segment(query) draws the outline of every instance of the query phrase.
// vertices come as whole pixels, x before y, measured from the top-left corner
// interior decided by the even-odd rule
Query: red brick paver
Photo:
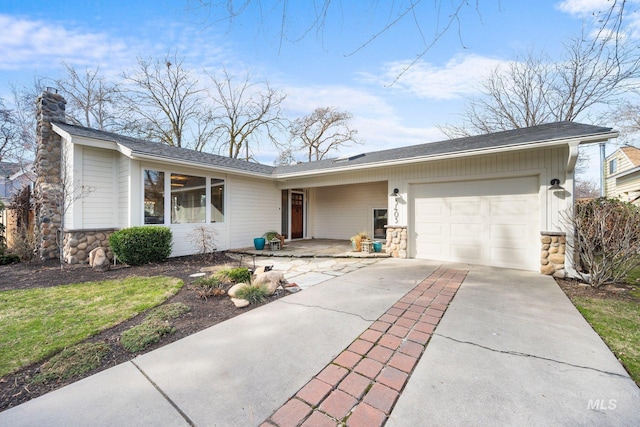
[[[430,275],[393,305],[329,364],[261,425],[265,427],[286,427],[290,426],[317,427],[334,426],[346,422],[347,427],[380,427],[384,425],[396,402],[417,364],[446,309],[465,278],[468,271],[441,268]]]

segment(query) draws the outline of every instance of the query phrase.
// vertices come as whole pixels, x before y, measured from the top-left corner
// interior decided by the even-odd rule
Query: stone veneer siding
[[[540,273],[547,275],[552,275],[556,277],[562,278],[566,277],[565,264],[566,233],[560,232],[543,231],[541,234],[541,262]]]
[[[103,247],[109,260],[113,260],[113,253],[109,246],[109,237],[117,230],[113,229],[107,229],[89,230],[86,229],[82,230],[71,230],[65,231],[63,254],[64,252],[64,261],[69,264],[81,264],[88,263],[89,252],[98,247]]]
[[[62,188],[60,164],[61,160],[61,137],[52,131],[51,121],[65,122],[65,106],[66,102],[61,95],[45,91],[38,99],[36,107],[37,120],[35,168],[36,178],[34,189],[35,224],[35,247],[36,257],[42,259],[54,259],[59,257],[59,249],[57,243],[57,237],[61,227],[61,200]]]
[[[391,255],[392,257],[406,259],[407,257],[407,226],[390,225],[386,225],[386,240],[385,249],[386,253]]]

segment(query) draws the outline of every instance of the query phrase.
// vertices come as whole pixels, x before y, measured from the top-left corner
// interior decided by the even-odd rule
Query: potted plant
[[[257,250],[263,250],[266,242],[266,239],[263,237],[256,237],[258,238],[254,238],[254,248]]]
[[[361,244],[363,240],[367,239],[367,236],[365,232],[360,232],[350,238],[352,244],[352,248],[354,252],[359,252],[363,249],[362,248]]]

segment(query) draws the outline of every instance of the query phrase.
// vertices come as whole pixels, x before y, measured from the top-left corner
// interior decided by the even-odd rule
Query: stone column
[[[540,273],[548,275],[552,275],[555,277],[562,278],[566,277],[565,262],[566,236],[565,232],[543,231],[541,234],[541,262]]]
[[[41,259],[54,259],[59,257],[59,251],[57,241],[57,234],[61,232],[62,213],[61,208],[62,203],[61,162],[61,137],[54,132],[51,125],[52,121],[65,122],[65,106],[66,102],[62,96],[45,90],[37,100],[36,111],[37,117],[37,123],[35,168],[36,178],[34,193],[35,221],[35,246],[36,256]]]
[[[386,233],[386,240],[385,249],[386,253],[391,255],[392,257],[406,259],[407,257],[407,226],[391,225],[385,225]]]

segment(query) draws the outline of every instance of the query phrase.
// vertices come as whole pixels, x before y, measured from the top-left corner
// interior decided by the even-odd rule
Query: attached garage
[[[410,228],[410,249],[413,257],[451,262],[459,262],[529,270],[539,269],[540,178],[535,176],[500,179],[412,184],[409,189],[410,205],[410,219],[414,225]]]

